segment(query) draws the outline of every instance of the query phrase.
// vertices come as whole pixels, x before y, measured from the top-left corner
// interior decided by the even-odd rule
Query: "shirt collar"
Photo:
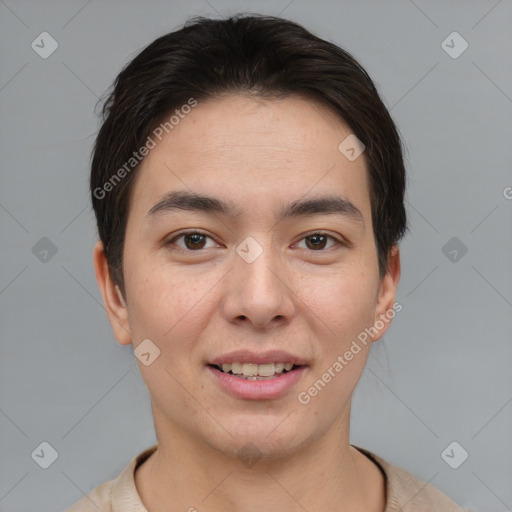
[[[137,468],[140,465],[156,451],[158,445],[155,444],[132,459],[130,463],[128,464],[114,481],[112,488],[111,500],[112,504],[112,510],[116,511],[131,512],[148,512],[142,503],[136,487],[134,475]]]
[[[135,470],[153,454],[159,448],[157,443],[134,457],[113,482],[111,498],[112,508],[115,511],[120,510],[124,512],[148,512],[141,500],[135,485]],[[417,482],[411,475],[393,466],[372,452],[357,446],[351,445],[366,456],[376,464],[383,474],[385,479],[386,495],[387,500],[384,512],[393,512],[401,510],[403,506],[402,500],[397,492],[396,483],[391,476],[398,472],[404,484],[410,485]]]

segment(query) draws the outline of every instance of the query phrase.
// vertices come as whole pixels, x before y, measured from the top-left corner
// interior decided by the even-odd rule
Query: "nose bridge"
[[[236,246],[236,254],[234,258],[234,266],[228,294],[225,305],[225,313],[230,317],[231,321],[241,316],[260,326],[264,325],[277,317],[289,317],[293,311],[293,302],[290,296],[291,292],[281,264],[281,259],[272,248],[271,237],[258,236],[249,236]]]
[[[236,262],[237,270],[239,269],[238,278],[243,280],[241,288],[249,292],[252,290],[252,296],[258,298],[262,293],[266,302],[274,300],[281,295],[282,279],[278,274],[280,266],[278,261],[279,259],[273,250],[271,238],[262,235],[257,238],[250,236],[245,239],[237,246],[236,251],[239,260]]]

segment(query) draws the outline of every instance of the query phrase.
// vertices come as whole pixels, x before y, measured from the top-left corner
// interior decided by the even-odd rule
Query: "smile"
[[[251,400],[267,400],[279,398],[292,390],[297,384],[308,367],[304,365],[295,365],[291,363],[270,363],[258,364],[233,362],[220,365],[208,364],[207,368],[217,384],[227,393],[240,399]]]
[[[297,366],[292,363],[267,363],[263,364],[247,363],[234,362],[230,363],[224,363],[221,365],[214,365],[218,370],[243,379],[250,380],[267,380],[275,378],[287,373],[295,368]]]

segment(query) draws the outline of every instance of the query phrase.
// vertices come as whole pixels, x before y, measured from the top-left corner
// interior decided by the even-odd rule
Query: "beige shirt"
[[[463,509],[457,505],[438,489],[415,478],[410,474],[398,467],[394,466],[367,450],[353,446],[373,461],[382,471],[386,480],[387,502],[384,512],[472,512],[468,509]],[[129,512],[147,512],[140,498],[135,485],[134,473],[137,467],[141,464],[156,450],[158,445],[154,445],[133,458],[129,464],[124,468],[117,478],[106,482],[96,487],[72,506],[65,512]]]

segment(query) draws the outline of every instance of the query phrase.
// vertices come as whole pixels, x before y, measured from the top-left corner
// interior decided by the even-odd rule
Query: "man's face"
[[[131,200],[124,249],[124,272],[127,306],[118,308],[113,326],[118,341],[135,347],[148,338],[161,352],[150,365],[137,363],[151,395],[157,433],[195,440],[232,455],[252,442],[263,456],[289,452],[325,434],[330,428],[347,429],[351,396],[364,367],[371,343],[358,343],[360,350],[308,401],[304,394],[335,362],[349,350],[353,341],[393,305],[396,277],[379,280],[377,253],[374,241],[368,179],[363,155],[351,162],[337,147],[352,131],[323,105],[296,97],[268,101],[239,95],[199,103],[147,156],[139,169]],[[229,204],[233,212],[154,207],[170,192],[207,196]],[[315,208],[280,217],[292,203],[339,197],[342,208],[330,213]],[[222,361],[227,371],[243,371],[245,367],[228,363],[247,363],[246,373],[270,374],[283,366],[270,363],[293,363],[299,367],[255,380],[222,372]],[[251,363],[269,363],[258,367]]]

